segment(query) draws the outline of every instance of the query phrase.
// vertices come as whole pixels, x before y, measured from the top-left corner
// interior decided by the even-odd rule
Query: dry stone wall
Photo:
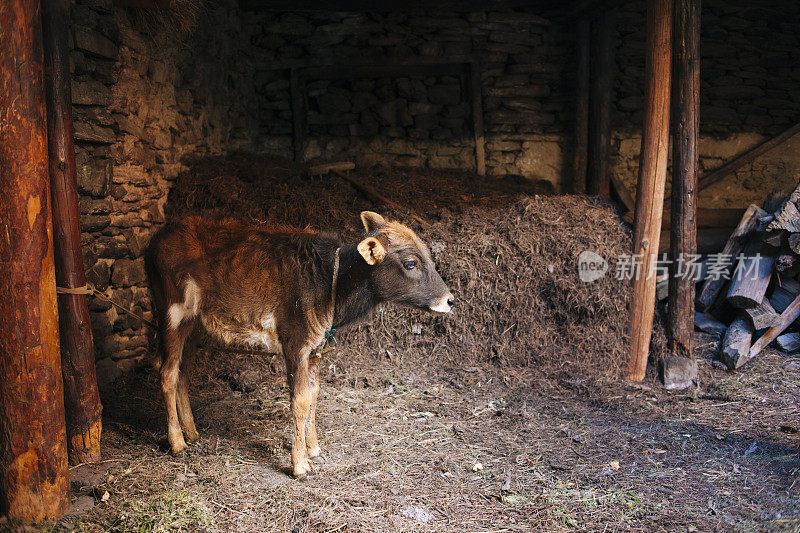
[[[704,0],[702,4],[700,92],[700,135],[699,150],[701,174],[718,167],[737,155],[800,121],[800,4],[773,0],[758,2],[727,2],[720,0]],[[631,189],[635,191],[641,136],[644,78],[644,3],[632,1],[624,5],[618,15],[616,91],[613,116],[613,169]],[[800,178],[800,137],[763,156],[728,179],[701,192],[700,205],[707,207],[744,207],[753,202],[759,202],[775,189],[792,191]]]

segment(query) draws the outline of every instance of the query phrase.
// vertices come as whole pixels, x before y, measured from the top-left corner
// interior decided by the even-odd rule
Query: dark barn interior
[[[6,0],[0,7],[0,201],[5,237],[1,242],[4,308],[0,326],[0,531],[800,531],[800,203],[800,3],[784,1],[656,0],[471,0],[452,2],[333,0]],[[144,262],[149,239],[166,223],[193,215],[236,218],[251,224],[338,232],[347,243],[362,238],[361,211],[374,211],[407,225],[423,239],[456,301],[445,316],[386,304],[364,323],[331,336],[322,352],[318,417],[322,454],[304,481],[291,476],[292,412],[283,357],[255,346],[222,345],[198,329],[183,360],[200,439],[176,457],[167,452],[156,321]],[[677,257],[697,260],[698,272],[680,277]],[[599,275],[586,279],[586,253],[603,264]],[[636,275],[625,275],[630,258],[644,258]],[[748,264],[753,279],[735,277]]]

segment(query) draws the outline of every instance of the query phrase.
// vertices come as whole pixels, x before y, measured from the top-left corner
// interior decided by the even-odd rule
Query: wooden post
[[[576,84],[575,130],[575,141],[573,159],[573,192],[577,194],[584,194],[586,190],[588,150],[590,63],[590,23],[588,19],[583,19],[578,22],[576,35],[577,39],[576,45],[577,61]]]
[[[48,131],[49,171],[51,184],[56,280],[58,286],[73,289],[85,287],[86,281],[82,258],[72,121],[67,36],[70,6],[68,0],[42,0],[42,25],[45,65],[45,90]],[[86,298],[85,294],[59,294],[59,308],[60,338],[69,459],[72,464],[97,461],[100,457],[101,409],[96,377],[94,347]]]
[[[676,128],[673,145],[673,174],[671,196],[671,223],[669,293],[668,317],[669,341],[670,350],[673,356],[692,357],[693,347],[695,280],[679,274],[678,269],[681,261],[689,261],[696,253],[698,154],[697,150],[699,97],[699,46],[700,0],[675,0],[674,27],[674,122]]]
[[[60,517],[70,505],[67,494],[69,484],[53,256],[43,79],[42,40],[38,0],[4,0],[0,6],[0,190],[0,301],[4,303],[0,316],[0,494],[0,513],[22,522],[35,522]]]
[[[590,194],[600,195],[606,198],[610,197],[609,158],[610,134],[610,112],[613,87],[613,77],[614,61],[613,50],[614,16],[612,11],[606,10],[597,17],[592,35],[594,55],[592,59],[592,69],[589,110],[588,171],[588,190]]]
[[[645,109],[634,224],[633,254],[643,260],[640,274],[634,277],[629,313],[629,327],[630,349],[627,373],[629,379],[639,381],[644,378],[648,357],[655,303],[655,261],[659,243],[668,155],[669,131],[672,17],[672,0],[648,0],[646,32],[647,38],[646,54]]]
[[[476,169],[477,174],[484,177],[486,173],[485,148],[484,121],[482,102],[482,92],[480,74],[480,70],[477,64],[473,63],[469,63],[469,70],[470,90],[472,101],[473,128],[475,143]]]

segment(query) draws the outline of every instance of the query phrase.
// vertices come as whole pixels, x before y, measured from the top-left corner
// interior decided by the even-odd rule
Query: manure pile
[[[436,264],[457,300],[454,312],[443,317],[387,305],[368,323],[338,335],[337,358],[387,358],[404,365],[434,361],[440,366],[461,367],[489,363],[530,367],[550,371],[569,368],[615,378],[624,362],[630,282],[614,276],[616,258],[630,252],[630,233],[612,203],[593,197],[567,196],[537,196],[530,185],[485,180],[465,172],[418,169],[356,169],[350,176],[405,206],[430,223],[427,227],[415,221],[407,211],[397,210],[365,196],[340,177],[305,177],[303,168],[286,161],[240,153],[228,157],[194,161],[171,190],[166,211],[168,218],[191,213],[230,216],[263,222],[339,232],[348,241],[362,233],[358,215],[363,209],[373,210],[409,225],[430,245]],[[585,250],[594,251],[609,261],[609,273],[595,282],[583,283],[577,273],[578,255]],[[663,348],[663,329],[656,324],[653,354]]]

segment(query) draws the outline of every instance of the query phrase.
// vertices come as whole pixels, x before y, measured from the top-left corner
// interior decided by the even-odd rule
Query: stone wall
[[[800,121],[800,15],[800,4],[770,0],[762,2],[727,2],[720,0],[704,0],[702,4],[701,42],[700,135],[699,149],[701,173],[716,168],[737,155]],[[636,183],[641,136],[644,78],[644,2],[630,1],[621,9],[618,17],[616,90],[613,123],[613,169],[633,192]],[[699,198],[701,207],[745,207],[751,203],[760,203],[773,189],[792,190],[800,179],[800,138],[796,138],[760,158],[731,177],[703,191]]]
[[[292,153],[292,129],[289,68],[352,65],[418,64],[433,61],[444,64],[476,62],[480,75],[486,134],[487,174],[497,176],[512,174],[551,181],[558,190],[562,181],[563,147],[571,122],[568,90],[571,53],[570,37],[541,17],[526,13],[494,12],[487,13],[383,14],[359,13],[262,13],[252,20],[262,31],[255,40],[256,76],[264,149],[282,154]],[[462,168],[475,168],[474,142],[470,99],[463,80],[453,76],[399,76],[390,78],[339,80],[310,78],[308,83],[309,137],[303,154],[306,161],[352,158],[360,164],[374,164]]]
[[[155,229],[164,221],[163,210],[170,184],[184,167],[182,160],[185,155],[219,154],[232,149],[257,149],[258,127],[252,65],[246,58],[247,30],[235,8],[223,5],[199,20],[195,32],[184,32],[142,12],[113,6],[110,0],[82,0],[73,6],[71,69],[73,74],[72,91],[83,251],[88,280],[109,297],[152,320],[141,252]],[[142,323],[96,297],[89,300],[101,384],[141,361],[148,349],[149,333]]]

